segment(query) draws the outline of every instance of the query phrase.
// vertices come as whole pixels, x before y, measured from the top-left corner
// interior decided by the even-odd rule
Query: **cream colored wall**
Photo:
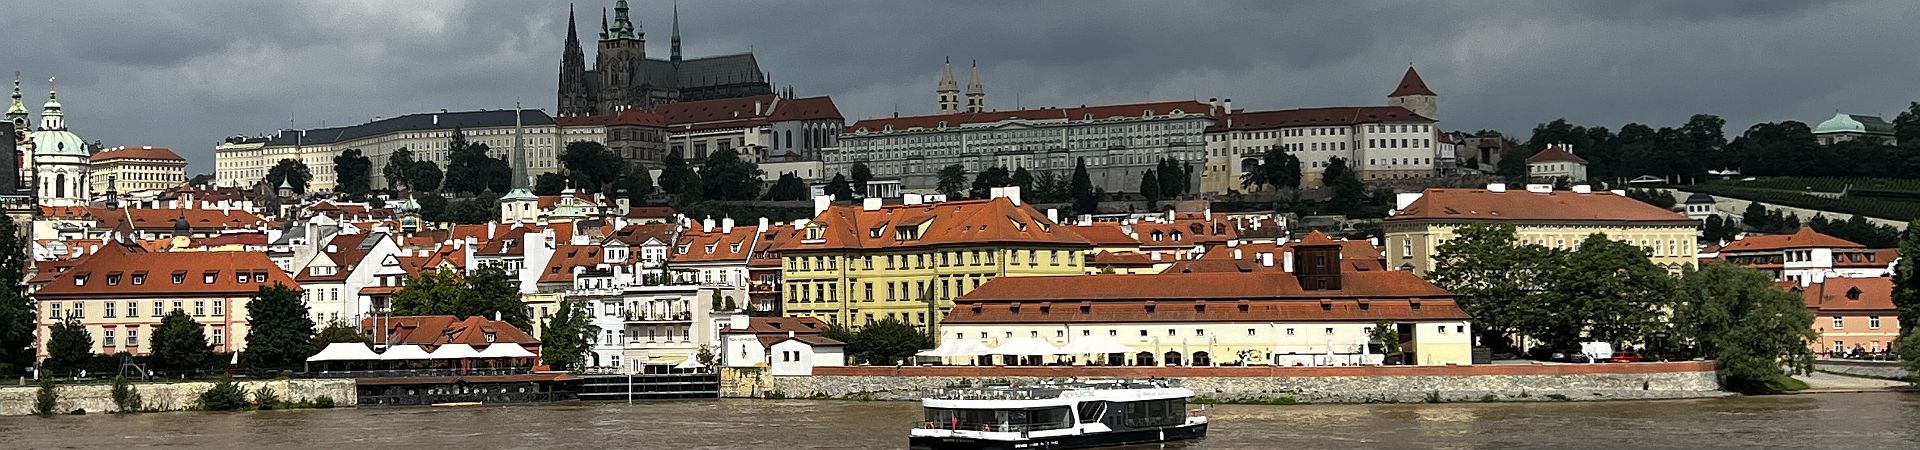
[[[1082,274],[1084,269],[1083,246],[1037,246],[1013,248],[999,247],[905,248],[850,252],[792,251],[782,253],[783,303],[788,316],[809,316],[833,323],[861,325],[891,316],[906,323],[920,325],[938,322],[952,306],[952,301],[996,276],[1050,276]],[[932,298],[937,304],[930,315],[925,298]],[[988,261],[981,261],[971,256],[976,253],[992,256]],[[1035,255],[1035,264],[1029,264],[1029,255]],[[867,294],[867,284],[872,284],[872,295]],[[895,287],[889,294],[889,282]]]
[[[1817,311],[1812,326],[1819,336],[1810,347],[1817,352],[1833,351],[1835,342],[1839,342],[1846,351],[1850,351],[1856,344],[1871,351],[1888,349],[1899,337],[1899,320],[1896,313],[1890,311],[1885,314],[1819,314]],[[1875,316],[1879,317],[1879,327],[1873,327],[1872,323]],[[1835,317],[1841,318],[1840,327],[1833,327]]]
[[[216,297],[75,299],[60,297],[41,299],[38,306],[40,310],[38,355],[44,358],[47,354],[47,341],[50,337],[50,328],[58,323],[52,311],[52,303],[59,303],[61,307],[58,318],[69,316],[74,305],[78,304],[85,308],[84,316],[78,320],[87,330],[93,341],[95,353],[110,354],[124,351],[135,354],[146,354],[151,352],[153,333],[165,316],[152,314],[153,301],[162,301],[164,311],[171,312],[175,300],[198,323],[203,325],[203,334],[209,343],[213,343],[213,328],[224,328],[225,344],[214,348],[221,352],[243,350],[245,346],[248,296]],[[126,342],[126,332],[130,329],[139,329],[139,346],[129,346]],[[109,327],[116,331],[113,346],[106,345],[104,333]],[[105,317],[106,302],[113,302],[115,311],[114,317]],[[126,307],[129,301],[136,304],[137,316],[129,317]],[[205,310],[200,314],[194,314],[196,302],[204,302]],[[216,301],[221,302],[222,309],[213,308]]]
[[[1104,336],[1140,351],[1153,352],[1156,365],[1164,364],[1166,351],[1180,352],[1185,365],[1190,365],[1192,354],[1207,351],[1214,366],[1238,361],[1240,352],[1251,351],[1248,362],[1252,364],[1271,364],[1269,354],[1279,355],[1285,361],[1327,355],[1330,346],[1338,361],[1359,360],[1348,356],[1362,353],[1361,346],[1368,342],[1373,322],[1212,322],[1166,323],[1114,322],[1109,323],[1041,324],[951,324],[943,326],[938,339],[942,342],[958,339],[975,341],[992,348],[1010,338],[1037,337],[1057,346],[1065,346],[1074,339],[1086,336]],[[1414,324],[1417,363],[1422,365],[1471,364],[1471,334],[1466,321],[1419,321]],[[949,362],[958,363],[968,358],[956,358]],[[1128,363],[1133,364],[1134,355],[1127,355]]]
[[[1649,250],[1652,262],[1677,273],[1683,268],[1697,265],[1697,238],[1695,228],[1689,225],[1656,225],[1541,223],[1511,223],[1516,225],[1516,240],[1522,244],[1540,244],[1548,247],[1572,250],[1590,234],[1604,233],[1609,239],[1628,242]],[[1386,235],[1386,249],[1389,269],[1398,269],[1409,264],[1416,273],[1423,275],[1433,269],[1438,246],[1452,238],[1463,223],[1399,222],[1388,221],[1382,226]]]

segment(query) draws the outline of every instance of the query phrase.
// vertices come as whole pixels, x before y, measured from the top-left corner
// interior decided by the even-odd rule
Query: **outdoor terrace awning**
[[[1030,356],[1062,355],[1067,354],[1047,341],[1038,338],[1028,337],[1015,337],[1007,340],[1000,345],[993,348],[986,354],[997,355]]]
[[[465,359],[480,358],[480,352],[476,350],[470,345],[462,343],[440,345],[435,351],[430,354],[432,359],[440,360],[457,359]]]
[[[385,352],[380,355],[379,359],[384,361],[407,360],[425,360],[432,359],[431,355],[417,345],[396,345],[388,348]]]
[[[516,358],[535,357],[536,355],[518,344],[508,343],[496,343],[489,346],[479,352],[479,358]]]
[[[945,341],[936,348],[917,353],[917,356],[938,357],[969,356],[985,355],[990,350],[986,346],[976,341],[960,339]]]
[[[319,353],[309,357],[305,360],[309,362],[334,361],[354,361],[377,360],[383,359],[381,355],[372,351],[365,343],[331,343]]]

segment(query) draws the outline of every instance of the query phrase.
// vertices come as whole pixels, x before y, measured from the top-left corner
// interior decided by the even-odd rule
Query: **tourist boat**
[[[910,449],[1072,449],[1173,441],[1205,437],[1208,422],[1206,417],[1190,414],[1186,408],[1193,392],[1164,380],[1134,381],[1115,380],[1040,384],[1031,386],[1007,386],[945,389],[934,397],[923,399],[924,419],[910,432]]]

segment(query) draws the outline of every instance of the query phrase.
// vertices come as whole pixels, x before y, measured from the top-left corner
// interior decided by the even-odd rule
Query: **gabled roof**
[[[388,326],[390,335],[395,345],[436,345],[462,343],[481,349],[493,343],[503,343],[527,345],[536,345],[542,342],[527,333],[505,322],[492,320],[478,316],[471,316],[461,319],[448,315],[436,316],[396,316],[381,318],[379,322]],[[378,325],[371,319],[363,319],[362,329],[375,329]],[[489,343],[486,338],[487,333],[494,334],[494,341]]]
[[[1437,96],[1437,94],[1430,89],[1414,68],[1410,66],[1405,73],[1394,91],[1388,95],[1389,98],[1413,95]]]
[[[1290,251],[1305,241],[1291,241],[1277,245],[1272,242],[1241,243],[1233,247],[1220,246],[1212,248],[1198,258],[1181,261],[1166,269],[1165,273],[1204,272],[1283,272],[1286,264],[1284,260]],[[1383,250],[1364,240],[1328,240],[1341,246],[1340,259],[1343,269],[1350,272],[1367,271],[1386,271]],[[1272,255],[1274,265],[1268,266],[1261,258],[1262,253]],[[1238,250],[1239,258],[1233,257]]]
[[[843,117],[830,97],[824,96],[815,97],[784,99],[778,103],[774,112],[769,116],[769,120],[777,122],[782,121],[836,119],[843,119]]]
[[[1870,278],[1826,278],[1823,282],[1810,284],[1800,290],[1807,307],[1819,313],[1850,312],[1864,312],[1877,311],[1893,315],[1897,312],[1892,297],[1894,287],[1891,277],[1872,277]]]
[[[633,246],[643,245],[650,240],[658,241],[663,244],[671,245],[675,239],[674,234],[679,225],[671,223],[652,223],[650,224],[632,224],[607,236],[605,243],[617,242]]]
[[[123,159],[135,159],[185,162],[185,160],[169,149],[160,147],[117,147],[98,152],[89,157],[89,161],[94,163]]]
[[[1501,192],[1470,188],[1429,188],[1416,200],[1385,220],[1390,221],[1432,220],[1551,221],[1642,222],[1697,223],[1682,215],[1624,196],[1605,191],[1583,194],[1569,191],[1531,192],[1521,189],[1511,189]]]
[[[602,248],[597,245],[580,245],[562,244],[557,246],[546,267],[542,268],[538,282],[544,283],[555,282],[571,282],[574,276],[573,269],[577,267],[592,268],[604,262],[601,252]]]
[[[1101,275],[997,278],[955,300],[955,308],[941,323],[1180,322],[1225,321],[1366,321],[1389,320],[1459,320],[1469,318],[1452,300],[1452,294],[1425,281],[1408,271],[1345,273],[1341,290],[1303,291],[1292,273],[1206,273],[1138,275]]]
[[[1120,224],[1112,222],[1095,222],[1082,226],[1070,226],[1065,228],[1097,246],[1105,247],[1116,246],[1138,246],[1140,242],[1127,234]]]
[[[861,120],[849,125],[846,131],[850,133],[871,132],[885,132],[890,125],[896,131],[903,131],[914,128],[937,129],[944,123],[948,127],[1015,120],[1046,121],[1086,121],[1090,115],[1093,121],[1120,118],[1140,118],[1144,113],[1157,116],[1170,114],[1176,111],[1189,115],[1209,115],[1210,105],[1196,101],[1169,101],[1158,102],[1060,108],[1045,108],[1002,111],[986,111],[974,113],[943,114]]]
[[[736,262],[744,264],[755,247],[758,231],[755,226],[735,226],[729,231],[717,226],[711,231],[703,231],[697,228],[682,232],[669,251],[669,260],[673,262]]]
[[[1587,164],[1588,161],[1567,151],[1563,146],[1548,146],[1548,147],[1528,158],[1526,162],[1530,163],[1543,162],[1570,162],[1583,164]]]
[[[1750,235],[1727,244],[1721,248],[1721,253],[1732,252],[1769,251],[1806,248],[1866,248],[1863,245],[1818,232],[1810,227],[1802,227],[1796,232],[1789,235]]]
[[[245,296],[279,283],[297,291],[301,286],[261,252],[190,252],[186,253],[138,252],[119,245],[106,245],[98,252],[86,257],[69,269],[54,276],[35,295],[42,299],[113,297],[206,296]],[[172,283],[174,274],[182,274],[181,283]],[[86,277],[85,284],[76,284],[75,278]],[[264,281],[254,282],[256,274],[264,276]],[[211,283],[206,282],[205,275],[214,275]],[[246,282],[241,282],[238,274],[246,274]]]

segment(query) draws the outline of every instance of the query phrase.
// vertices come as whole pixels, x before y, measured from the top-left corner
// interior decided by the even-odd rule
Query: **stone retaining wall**
[[[1604,400],[1697,398],[1722,396],[1711,362],[1572,365],[1499,365],[1427,367],[1347,367],[1325,368],[1255,367],[1180,368],[1170,367],[868,367],[816,368],[813,376],[775,377],[771,394],[791,398],[837,398],[883,400],[919,400],[944,387],[985,381],[1027,383],[1066,378],[1123,378],[1162,377],[1175,379],[1207,401],[1242,403],[1326,403]]]
[[[288,402],[309,401],[324,395],[332,398],[336,407],[349,407],[355,404],[357,397],[354,380],[349,379],[297,379],[291,380],[235,381],[252,395],[262,387],[270,388],[278,398]],[[199,395],[212,387],[214,382],[157,382],[134,384],[142,399],[144,407],[160,411],[174,411],[191,409],[198,400]],[[82,408],[89,413],[115,412],[111,384],[88,384],[84,385],[61,385],[56,387],[59,407],[55,410],[64,412]],[[23,387],[0,387],[0,416],[32,414],[38,391],[38,386],[31,385]]]
[[[1900,362],[1890,361],[1858,361],[1836,360],[1816,360],[1814,367],[1816,371],[1853,376],[1901,381],[1907,381],[1909,374]]]

